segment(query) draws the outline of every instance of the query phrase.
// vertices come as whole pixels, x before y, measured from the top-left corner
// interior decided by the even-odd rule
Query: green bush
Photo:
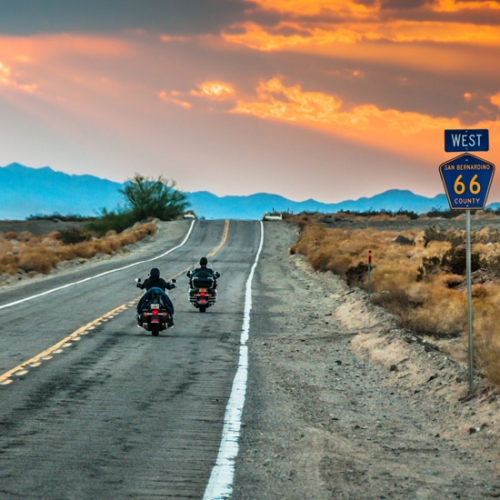
[[[168,181],[161,176],[156,180],[136,174],[133,179],[126,184],[120,191],[127,199],[127,205],[126,210],[132,214],[136,222],[152,217],[165,221],[172,220],[184,213],[189,204],[187,201],[187,195],[179,190],[175,189],[176,181]]]
[[[100,237],[108,232],[108,231],[113,230],[119,233],[132,226],[133,226],[136,220],[133,214],[129,211],[124,210],[108,211],[106,209],[102,209],[101,214],[97,219],[88,223],[84,226],[87,231],[97,233]]]
[[[62,243],[66,245],[79,243],[85,241],[91,240],[91,234],[87,231],[83,229],[78,228],[70,228],[59,231],[57,237]]]
[[[25,219],[30,220],[36,221],[41,220],[47,220],[56,222],[60,221],[67,222],[82,222],[95,220],[96,216],[83,216],[75,214],[70,214],[64,216],[56,212],[50,215],[40,214],[31,215]]]

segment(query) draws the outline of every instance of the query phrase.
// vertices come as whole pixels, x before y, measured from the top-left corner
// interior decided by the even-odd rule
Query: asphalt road
[[[0,496],[1,500],[28,499],[64,500],[79,499],[165,499],[202,498],[219,449],[224,413],[237,367],[244,308],[245,286],[260,243],[260,227],[257,221],[231,221],[225,239],[225,221],[197,221],[189,238],[183,246],[153,263],[141,264],[25,301],[22,299],[134,262],[134,257],[124,264],[103,263],[98,270],[85,270],[0,293],[0,473]],[[209,261],[223,275],[219,280],[219,302],[202,315],[188,303],[187,277],[179,276],[176,290],[169,292],[175,306],[175,328],[154,337],[135,325],[135,303],[141,292],[135,287],[134,278],[145,277],[153,265],[161,269],[163,277],[169,278],[181,273],[215,249],[216,253]],[[152,251],[153,258],[180,244],[184,236]],[[6,376],[10,371],[29,360],[28,364]]]

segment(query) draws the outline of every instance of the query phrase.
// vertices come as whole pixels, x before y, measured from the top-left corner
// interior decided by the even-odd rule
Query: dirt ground
[[[476,499],[500,497],[499,457],[499,397],[476,376],[474,397],[468,401],[468,368],[433,350],[429,342],[421,343],[411,332],[399,330],[389,314],[368,302],[366,294],[358,289],[351,290],[334,274],[313,272],[301,256],[290,256],[289,249],[296,237],[296,228],[287,223],[266,223],[266,243],[256,278],[255,290],[260,290],[260,296],[255,296],[249,345],[250,373],[236,473],[233,500],[310,499]]]
[[[412,499],[479,499],[500,498],[499,427],[500,397],[476,375],[474,398],[468,399],[468,366],[432,349],[432,342],[423,342],[410,332],[398,329],[390,315],[369,302],[365,293],[358,289],[351,290],[334,274],[313,272],[301,256],[290,256],[289,249],[297,237],[297,226],[284,222],[265,222],[265,246],[254,278],[249,355],[250,370],[233,494],[233,500]],[[146,242],[134,245],[129,251],[135,252],[159,239],[185,230],[185,221],[161,224],[158,233]],[[98,259],[83,264],[91,266],[100,264]],[[116,255],[117,263],[126,256]],[[68,267],[57,272],[72,272]],[[456,353],[464,348],[454,345]]]

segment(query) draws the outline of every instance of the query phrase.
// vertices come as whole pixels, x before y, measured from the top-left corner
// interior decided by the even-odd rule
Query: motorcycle
[[[215,279],[220,277],[220,273],[216,272],[213,274],[203,270],[198,270],[195,275],[192,271],[188,273],[190,280],[189,300],[192,305],[199,310],[200,313],[205,313],[207,308],[214,305],[217,300],[217,291],[214,287],[215,283]]]
[[[141,310],[137,314],[138,325],[140,326],[149,332],[154,336],[158,336],[160,331],[165,330],[173,325],[172,316],[166,307],[163,297],[163,292],[161,288],[152,288],[145,293],[149,293],[149,299],[141,306]],[[168,289],[170,290],[177,287],[175,286],[176,280],[172,279],[168,284]],[[141,287],[141,278],[135,279],[137,287]]]

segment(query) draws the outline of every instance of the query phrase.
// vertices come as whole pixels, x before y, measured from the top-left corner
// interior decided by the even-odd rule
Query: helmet
[[[200,265],[202,266],[206,266],[208,263],[208,261],[206,257],[202,257],[200,260]]]
[[[150,277],[158,277],[160,276],[160,272],[158,268],[152,268],[149,273]]]

